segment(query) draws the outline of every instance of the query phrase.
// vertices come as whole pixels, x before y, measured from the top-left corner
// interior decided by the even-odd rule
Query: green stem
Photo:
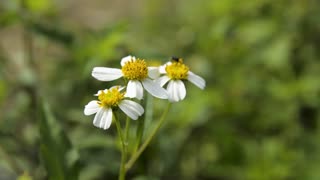
[[[141,146],[136,153],[135,152],[127,163],[125,167],[126,171],[128,171],[133,165],[140,156],[142,153],[150,143],[153,138],[155,135],[159,130],[164,121],[167,114],[171,106],[171,103],[169,103],[167,107],[163,113],[157,125],[153,131],[152,131],[150,135],[146,140]]]
[[[125,180],[126,171],[125,167],[126,157],[126,146],[124,140],[123,134],[122,133],[122,129],[120,123],[115,115],[115,121],[119,137],[120,137],[121,142],[122,146],[121,151],[121,161],[119,173],[119,180]]]
[[[135,154],[139,147],[139,146],[141,143],[142,138],[144,129],[144,124],[145,118],[139,118],[138,121],[138,123],[136,135],[136,140],[132,154]]]
[[[127,116],[126,120],[125,135],[125,139],[126,143],[127,143],[128,143],[129,133],[130,121],[131,123],[129,116]],[[125,144],[127,145],[129,144],[127,144]]]
[[[34,67],[35,66],[34,57],[33,40],[32,33],[29,29],[31,22],[27,15],[28,15],[28,10],[26,6],[27,6],[25,0],[20,0],[20,15],[23,17],[28,17],[25,19],[23,19],[23,32],[22,36],[23,38],[24,48],[26,56],[26,59],[29,64]]]
[[[137,151],[141,143],[143,137],[146,133],[146,129],[149,125],[152,120],[153,112],[153,96],[149,94],[147,94],[145,100],[143,102],[145,109],[144,117],[138,119],[138,123],[136,137],[137,137],[136,140],[132,153],[133,154],[135,154]]]
[[[149,128],[151,123],[152,123],[153,119],[153,96],[150,94],[148,94],[146,100],[146,106],[145,104],[146,109],[145,116],[145,120],[144,124],[145,128],[146,129],[145,133],[150,133],[147,130],[148,130],[148,126]]]
[[[129,129],[131,120],[130,119],[128,115],[126,118],[125,134],[125,140],[124,138],[125,142],[125,148],[126,146],[125,150],[127,151],[125,151],[126,155],[126,159],[128,155],[129,138]]]

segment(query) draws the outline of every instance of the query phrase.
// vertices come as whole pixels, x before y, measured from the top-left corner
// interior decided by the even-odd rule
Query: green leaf
[[[49,179],[56,180],[68,180],[77,179],[78,171],[78,163],[77,161],[79,157],[78,153],[76,149],[72,149],[72,146],[68,138],[55,118],[51,112],[47,103],[43,103],[41,108],[40,119],[40,136],[41,134],[40,143],[40,148],[41,156],[43,160],[48,173]]]
[[[64,180],[65,178],[65,174],[63,166],[61,166],[61,162],[57,156],[56,148],[52,149],[53,147],[52,148],[53,143],[49,143],[50,145],[48,146],[44,144],[41,144],[40,149],[41,154],[45,164],[46,168],[48,172],[49,179],[56,180]]]
[[[31,30],[48,38],[49,39],[59,43],[61,43],[66,46],[71,46],[74,40],[73,34],[63,29],[56,26],[57,25],[52,25],[36,22],[35,22],[31,24],[30,25]]]

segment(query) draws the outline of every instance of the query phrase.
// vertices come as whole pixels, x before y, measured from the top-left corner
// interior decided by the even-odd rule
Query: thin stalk
[[[138,123],[136,135],[136,140],[132,154],[135,154],[139,147],[140,146],[143,135],[144,127],[145,118],[139,118],[138,121]]]
[[[144,104],[145,109],[144,118],[142,118],[138,119],[138,124],[137,128],[136,141],[133,148],[132,154],[135,154],[137,151],[140,145],[143,138],[144,134],[146,134],[146,129],[149,125],[152,120],[153,112],[153,96],[149,94],[147,94],[145,100],[143,104]]]
[[[20,12],[22,17],[27,17],[27,18],[23,20],[23,33],[22,35],[23,39],[23,43],[26,59],[29,64],[33,67],[35,66],[34,57],[33,38],[32,33],[29,29],[29,27],[31,23],[30,19],[28,17],[28,10],[26,6],[27,6],[25,0],[20,0]]]
[[[125,147],[126,152],[125,152],[127,157],[128,153],[128,149],[129,143],[129,135],[130,123],[131,121],[128,115],[126,118],[126,120],[125,133],[125,138],[124,136],[125,140],[124,138],[125,142],[126,149]]]
[[[145,107],[145,113],[143,114],[143,118],[139,118],[138,121],[138,123],[136,133],[136,138],[132,153],[133,154],[135,154],[139,147],[141,143],[144,132],[145,125],[146,111],[149,111],[146,108],[147,108],[146,103],[146,101],[143,101],[141,102],[144,107]],[[145,96],[145,99],[148,99],[148,96]]]
[[[171,106],[171,103],[169,103],[167,107],[163,113],[157,125],[153,131],[152,131],[150,135],[146,140],[141,146],[136,153],[135,152],[125,166],[126,171],[128,171],[133,165],[140,156],[142,153],[150,143],[151,141],[155,135],[159,130],[164,121]]]
[[[145,133],[149,133],[151,131],[149,130],[148,132],[148,129],[153,120],[153,101],[154,99],[152,95],[151,94],[147,94],[146,103],[145,108],[146,106],[145,119],[145,124],[144,124],[146,129]]]
[[[127,143],[128,141],[129,133],[130,121],[131,123],[129,116],[127,116],[126,120],[125,133],[125,139]]]
[[[119,121],[116,116],[114,116],[118,134],[120,138],[122,146],[121,151],[121,161],[119,173],[119,180],[125,180],[126,171],[125,167],[126,159],[126,146],[124,140],[123,134],[122,133],[122,129]]]

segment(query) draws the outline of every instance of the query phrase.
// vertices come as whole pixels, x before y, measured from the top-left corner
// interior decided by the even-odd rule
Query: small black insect
[[[182,63],[183,61],[183,59],[179,57],[173,56],[172,55],[171,60],[175,62],[179,62]]]
[[[173,56],[172,55],[171,60],[178,62],[180,58],[175,56]]]

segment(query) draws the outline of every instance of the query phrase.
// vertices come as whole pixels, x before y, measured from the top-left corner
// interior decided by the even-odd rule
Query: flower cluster
[[[112,122],[113,114],[114,110],[120,109],[128,116],[132,119],[135,120],[144,113],[143,107],[132,99],[135,98],[139,100],[143,99],[144,91],[145,90],[153,96],[162,99],[167,99],[171,102],[177,102],[183,100],[186,95],[186,89],[184,83],[187,80],[203,90],[205,87],[205,80],[199,76],[190,71],[188,66],[183,63],[183,59],[179,58],[174,58],[162,66],[158,67],[148,67],[146,62],[144,59],[136,58],[132,56],[123,57],[120,63],[122,68],[120,69],[104,67],[95,67],[92,72],[92,76],[98,80],[103,81],[112,81],[123,77],[127,83],[126,87],[120,86],[114,86],[109,89],[101,90],[96,94],[99,100],[92,100],[85,106],[84,113],[86,115],[96,114],[93,121],[94,126],[105,129],[109,128]],[[166,89],[162,88],[167,84]]]

